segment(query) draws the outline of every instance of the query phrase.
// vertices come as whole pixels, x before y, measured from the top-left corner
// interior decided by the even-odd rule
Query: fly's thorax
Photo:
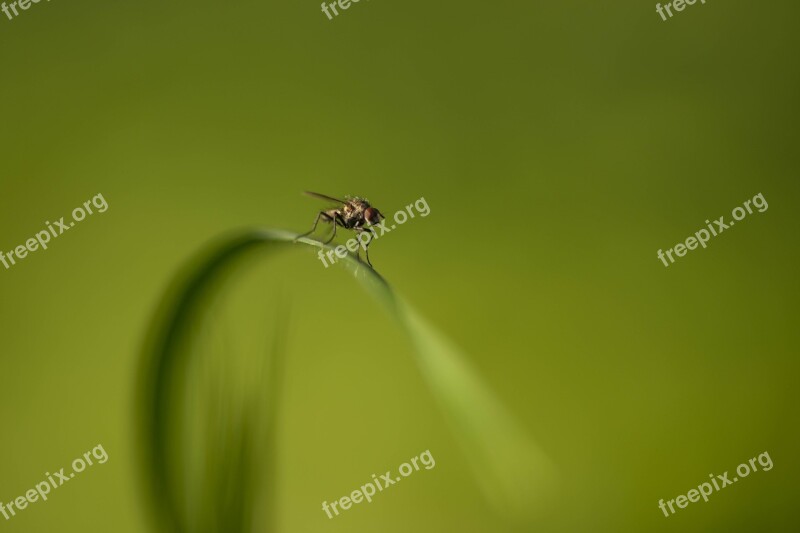
[[[346,216],[350,217],[359,218],[363,217],[364,212],[370,207],[370,204],[364,199],[357,197],[350,199],[349,203],[344,206],[344,211]]]

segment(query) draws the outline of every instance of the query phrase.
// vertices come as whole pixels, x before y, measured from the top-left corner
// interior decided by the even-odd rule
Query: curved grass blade
[[[147,350],[150,357],[145,374],[142,418],[151,489],[161,522],[167,531],[179,533],[245,533],[274,530],[269,522],[256,524],[255,494],[260,493],[257,476],[265,467],[252,452],[253,435],[263,423],[262,418],[273,422],[279,399],[279,372],[271,372],[259,386],[268,392],[261,402],[251,401],[238,403],[232,418],[238,421],[228,432],[226,444],[218,448],[216,468],[203,462],[209,458],[195,457],[196,462],[218,476],[209,479],[211,494],[187,502],[187,477],[197,465],[176,465],[175,458],[188,443],[173,440],[187,417],[181,395],[189,388],[185,371],[192,366],[198,331],[209,318],[211,304],[235,269],[257,250],[271,252],[294,245],[295,234],[278,230],[245,230],[226,237],[179,278],[187,281],[175,284],[165,300],[153,328]],[[536,512],[551,489],[555,478],[552,464],[481,382],[468,365],[466,357],[395,294],[387,282],[377,272],[351,256],[337,263],[351,272],[367,291],[383,304],[408,333],[416,349],[416,362],[462,448],[485,495],[502,516],[515,522],[524,521]],[[198,517],[209,503],[227,502],[208,516]],[[270,355],[273,365],[280,365],[282,349],[277,345]],[[266,442],[274,442],[274,424],[269,423],[264,431]],[[330,249],[316,241],[301,238],[297,243]],[[267,480],[261,490],[274,496],[274,486]]]

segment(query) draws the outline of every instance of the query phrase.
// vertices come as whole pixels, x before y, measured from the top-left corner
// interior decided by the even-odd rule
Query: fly
[[[376,232],[369,226],[378,224],[385,218],[377,208],[373,207],[366,199],[358,197],[350,197],[346,200],[341,200],[315,192],[305,191],[307,195],[323,200],[340,204],[340,207],[333,208],[319,212],[310,231],[297,237],[297,239],[308,236],[314,232],[320,220],[333,224],[333,233],[323,244],[327,245],[335,238],[337,227],[355,231],[359,235],[364,232],[369,232],[370,238],[364,247],[368,265],[372,267],[369,257],[368,248]]]

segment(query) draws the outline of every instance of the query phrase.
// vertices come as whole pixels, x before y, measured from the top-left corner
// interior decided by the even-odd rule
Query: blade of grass
[[[350,272],[368,292],[382,304],[407,332],[416,349],[416,362],[462,448],[485,495],[501,515],[514,521],[524,521],[536,511],[552,488],[555,477],[552,464],[471,370],[463,353],[430,325],[392,290],[389,284],[374,270],[349,255],[339,263]],[[182,389],[183,371],[191,364],[193,340],[200,326],[208,319],[208,307],[236,267],[258,250],[270,253],[298,244],[331,249],[315,241],[302,238],[295,243],[296,235],[285,230],[245,230],[229,235],[178,277],[155,320],[147,350],[149,356],[142,388],[142,423],[151,492],[161,521],[167,531],[194,533],[200,531],[234,533],[255,531],[249,516],[232,516],[223,512],[223,523],[213,521],[202,526],[187,516],[187,509],[197,509],[198,505],[184,504],[185,488],[172,460],[175,452],[172,442],[174,425],[181,422],[182,413],[174,391]],[[237,487],[211,486],[210,490],[240,498],[241,507],[223,507],[233,513],[249,514],[253,512],[252,494],[257,492],[243,473],[259,471],[251,465],[233,462],[230,467],[242,474],[226,480]],[[251,441],[255,418],[272,415],[249,405],[241,415],[238,442],[243,445]],[[271,379],[265,401],[273,415],[279,403],[277,382]],[[264,490],[274,498],[274,480],[268,479]],[[270,356],[278,362],[283,350],[278,345]],[[268,427],[268,442],[274,442],[275,424]],[[247,460],[252,454],[239,450],[240,459]],[[270,527],[258,531],[275,531]]]

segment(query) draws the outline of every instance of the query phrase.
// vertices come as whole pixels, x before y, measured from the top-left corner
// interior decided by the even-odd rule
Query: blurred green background
[[[424,195],[432,210],[372,246],[371,261],[395,288],[470,355],[471,363],[557,465],[562,483],[551,506],[531,531],[788,531],[797,529],[798,425],[798,226],[792,214],[798,204],[798,5],[707,0],[662,23],[651,2],[361,2],[330,22],[315,2],[258,3],[54,2],[35,4],[12,22],[0,16],[0,250],[10,250],[99,192],[110,206],[0,275],[0,420],[0,501],[8,502],[94,446],[102,443],[110,459],[0,526],[5,532],[153,530],[141,486],[134,404],[144,335],[164,291],[180,267],[212,238],[232,228],[260,225],[306,231],[320,205],[300,191],[366,196],[387,215]],[[236,324],[281,292],[292,302],[281,426],[278,525],[287,532],[486,532],[507,527],[483,500],[409,355],[410,347],[393,323],[341,269],[323,269],[312,252],[298,249],[255,271],[244,282],[251,297],[225,319]],[[319,507],[429,448],[438,465],[331,521]],[[775,465],[665,519],[657,505],[767,450]],[[760,192],[770,205],[667,268],[655,256]]]

